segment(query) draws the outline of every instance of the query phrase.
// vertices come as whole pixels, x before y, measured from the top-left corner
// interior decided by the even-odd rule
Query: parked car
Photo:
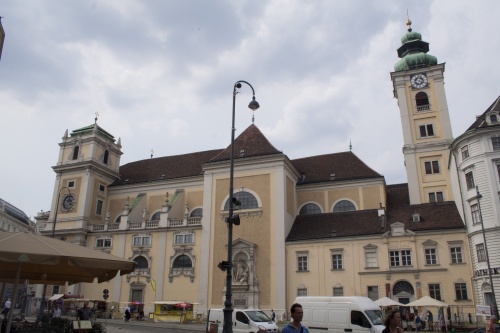
[[[484,333],[486,332],[486,328],[484,327],[480,328],[474,330],[468,333]],[[500,333],[500,325],[498,324],[496,324],[495,327],[496,333]]]

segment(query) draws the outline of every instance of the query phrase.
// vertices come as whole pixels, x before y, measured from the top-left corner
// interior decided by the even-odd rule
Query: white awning
[[[58,300],[64,296],[64,294],[56,294],[54,295],[47,300],[51,301],[55,301]]]

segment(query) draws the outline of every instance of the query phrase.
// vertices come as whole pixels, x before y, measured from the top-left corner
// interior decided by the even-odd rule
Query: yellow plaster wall
[[[372,186],[368,187],[364,187],[362,188],[363,200],[363,209],[377,209],[380,207],[380,203],[384,204],[384,200],[381,196],[381,189],[380,191],[381,186]]]
[[[360,204],[359,189],[357,186],[352,188],[345,188],[330,190],[328,192],[328,206],[326,211],[328,212],[333,210],[333,204],[341,199],[348,199],[354,202],[358,209],[363,209]]]
[[[247,241],[256,244],[255,260],[261,268],[270,266],[270,247],[271,222],[272,210],[270,192],[271,174],[259,174],[241,177],[235,174],[234,183],[235,192],[242,187],[249,189],[257,193],[262,202],[262,215],[259,217],[241,218],[241,225],[233,227],[233,241],[239,238],[245,239]],[[229,179],[216,179],[214,188],[215,194],[214,206],[213,207],[214,213],[212,226],[213,230],[213,266],[216,266],[218,262],[227,260],[227,225],[220,217],[220,212],[223,201],[228,195]],[[259,300],[261,304],[270,304],[270,288],[271,278],[269,270],[261,269],[256,272],[259,282],[259,289],[260,291]],[[211,290],[218,291],[223,289],[225,282],[225,272],[218,270],[214,270]],[[222,306],[222,295],[217,292],[213,293],[210,301],[213,306]]]
[[[306,203],[310,202],[314,202],[320,206],[323,211],[324,212],[328,212],[328,208],[324,207],[325,203],[325,191],[319,190],[315,190],[317,191],[305,191],[297,192],[297,209],[299,209]]]

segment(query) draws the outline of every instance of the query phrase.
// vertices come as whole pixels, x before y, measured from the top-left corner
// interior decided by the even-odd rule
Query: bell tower
[[[44,230],[44,234],[52,229],[57,209],[56,236],[70,233],[74,236],[73,242],[83,243],[88,223],[97,224],[105,223],[106,213],[107,186],[119,178],[119,170],[121,153],[121,140],[115,143],[115,138],[109,133],[97,125],[97,117],[95,123],[89,126],[77,129],[68,134],[68,129],[64,134],[60,147],[59,157],[57,163],[52,169],[57,173],[50,214],[47,226]]]
[[[394,89],[394,95],[398,101],[404,140],[403,151],[408,180],[410,203],[415,204],[453,200],[453,195],[450,175],[447,166],[449,155],[449,146],[453,139],[450,119],[444,86],[444,79],[445,63],[438,64],[437,58],[428,54],[429,44],[422,40],[421,34],[411,29],[411,21],[407,20],[408,31],[401,39],[402,44],[397,51],[400,59],[395,65],[391,77]]]

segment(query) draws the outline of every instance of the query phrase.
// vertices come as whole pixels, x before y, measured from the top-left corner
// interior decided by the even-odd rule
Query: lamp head
[[[257,110],[260,106],[258,102],[255,100],[255,96],[253,96],[253,98],[251,102],[249,103],[248,107],[253,111]]]

